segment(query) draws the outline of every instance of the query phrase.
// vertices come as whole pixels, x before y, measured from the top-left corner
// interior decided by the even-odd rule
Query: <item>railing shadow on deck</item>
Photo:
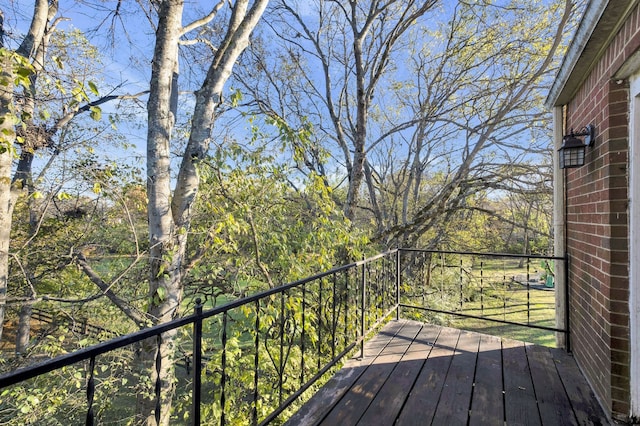
[[[554,257],[445,252],[410,249],[396,249],[205,311],[199,301],[192,315],[61,356],[37,365],[0,376],[0,394],[5,394],[15,386],[22,386],[26,392],[48,383],[52,392],[73,393],[80,389],[87,394],[84,407],[78,406],[78,397],[72,407],[62,404],[59,413],[44,413],[51,418],[60,417],[71,424],[96,424],[101,419],[132,419],[136,396],[145,387],[157,390],[152,396],[159,403],[160,399],[158,383],[152,385],[144,374],[135,370],[135,356],[141,342],[151,338],[160,344],[166,331],[179,330],[175,347],[187,354],[188,373],[178,378],[173,414],[182,424],[225,423],[267,424],[280,416],[295,401],[348,354],[362,349],[366,336],[390,318],[403,316],[428,321],[435,315],[449,315],[531,327],[551,332],[567,332],[554,326],[555,314],[553,309],[543,309],[549,318],[539,318],[535,313],[540,307],[532,294],[531,277],[539,278],[535,262],[564,261]],[[3,397],[0,401],[0,419],[26,407]],[[510,273],[515,271],[526,276],[526,284],[514,284]],[[523,268],[512,265],[524,258]],[[524,305],[527,309],[524,318],[521,311]]]

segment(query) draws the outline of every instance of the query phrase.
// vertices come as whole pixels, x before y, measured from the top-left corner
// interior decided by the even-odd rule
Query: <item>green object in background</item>
[[[545,287],[552,288],[554,287],[554,283],[553,276],[551,275],[547,275],[545,283]]]

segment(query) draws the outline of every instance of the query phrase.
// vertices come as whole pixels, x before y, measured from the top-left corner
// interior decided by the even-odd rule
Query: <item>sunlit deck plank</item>
[[[394,381],[399,379],[400,374],[397,368],[403,356],[421,329],[416,323],[405,323],[400,332],[381,352],[351,388],[343,397],[338,408],[331,411],[320,424],[330,426],[348,424],[356,424],[379,394],[390,374],[394,371]],[[378,399],[378,404],[382,404],[381,409],[386,408],[389,399]]]
[[[387,380],[357,423],[364,426],[374,424],[393,424],[405,401],[407,396],[413,385],[424,363],[424,359],[425,351],[429,351],[431,347],[423,344],[415,343],[424,339],[417,335],[424,327],[418,327],[410,331],[412,336],[415,330],[416,336],[413,342],[407,342],[407,346],[400,361],[393,371],[393,380]],[[415,346],[419,346],[422,348],[420,352],[421,357],[416,357],[414,352],[408,351]],[[380,358],[374,362],[385,362]],[[412,328],[416,325],[411,324]]]
[[[336,404],[358,379],[361,375],[395,336],[405,323],[402,321],[393,321],[385,326],[383,330],[370,339],[365,346],[365,358],[352,358],[345,363],[342,369],[329,380],[312,398],[312,399],[290,418],[287,424],[296,425],[314,425],[319,423],[323,419],[334,404]]]
[[[480,339],[480,334],[462,331],[460,335],[454,356],[448,371],[443,390],[436,411],[432,424],[439,425],[467,424],[473,388],[475,368],[477,360],[478,350]]]
[[[389,322],[365,347],[367,358],[350,360],[287,424],[294,425],[440,425],[482,425],[505,424],[510,425],[609,424],[571,356],[561,351],[510,340],[405,320]]]
[[[453,357],[460,333],[459,329],[441,328],[433,346],[427,357],[428,363],[426,361],[417,379],[397,420],[397,424],[402,426],[430,424],[435,414],[437,406],[451,362]]]

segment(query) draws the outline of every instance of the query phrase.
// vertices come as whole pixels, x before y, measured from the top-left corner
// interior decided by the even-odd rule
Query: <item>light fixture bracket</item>
[[[595,138],[595,127],[593,124],[589,124],[581,129],[578,133],[574,133],[572,128],[572,136],[584,136],[584,145],[589,147],[593,146],[593,145]]]

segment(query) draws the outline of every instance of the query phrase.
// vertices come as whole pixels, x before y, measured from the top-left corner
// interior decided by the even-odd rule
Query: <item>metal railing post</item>
[[[162,403],[161,399],[162,383],[161,377],[162,365],[162,347],[163,339],[161,333],[156,335],[156,354],[155,369],[156,373],[155,390],[155,407],[154,414],[156,425],[160,425]]]
[[[221,413],[220,424],[225,426],[226,422],[226,414],[225,410],[226,402],[226,393],[227,375],[226,371],[227,357],[227,335],[228,311],[224,311],[222,314],[222,325],[221,348],[222,353],[221,360],[220,394],[220,401]]]
[[[252,425],[258,425],[258,419],[259,377],[259,343],[260,321],[260,300],[255,300],[256,309],[255,322],[254,327],[255,331],[254,344],[254,378],[253,376],[254,381],[252,413]],[[301,339],[302,345],[301,371],[302,377],[301,382],[304,382],[304,314],[304,286],[303,288],[303,330]]]
[[[87,383],[87,403],[88,407],[85,425],[89,426],[93,426],[95,422],[94,411],[93,402],[94,404],[95,388],[95,381],[94,377],[95,369],[95,356],[90,357],[89,373],[89,377]]]
[[[197,317],[193,324],[193,367],[193,379],[192,383],[193,388],[192,405],[192,424],[195,426],[201,423],[200,415],[201,393],[201,380],[202,358],[202,314],[203,308],[201,299],[197,298],[194,312]]]

